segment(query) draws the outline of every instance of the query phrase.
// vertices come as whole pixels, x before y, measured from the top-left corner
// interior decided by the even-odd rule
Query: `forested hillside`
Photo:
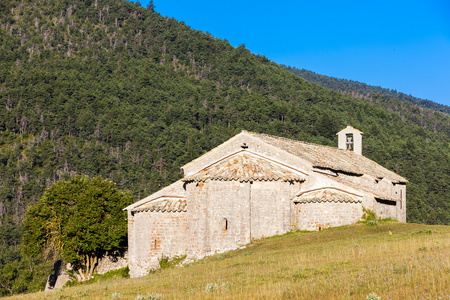
[[[77,174],[100,175],[117,183],[119,189],[129,189],[139,199],[180,178],[180,167],[244,129],[333,146],[337,145],[336,132],[348,125],[350,115],[352,126],[364,131],[363,154],[408,179],[407,194],[408,221],[435,224],[450,224],[449,184],[450,180],[450,123],[448,115],[415,106],[407,107],[400,100],[389,99],[390,107],[377,104],[388,100],[370,101],[322,87],[297,76],[262,56],[252,54],[243,46],[235,48],[225,41],[192,29],[182,22],[164,17],[151,9],[121,0],[8,0],[0,3],[0,264],[20,260],[21,224],[27,206],[37,201],[46,187],[59,180]],[[14,292],[23,291],[24,287],[16,287]]]
[[[353,93],[363,97],[373,94],[384,96],[384,98],[393,98],[408,102],[436,111],[444,112],[448,114],[450,113],[450,106],[442,105],[432,101],[422,99],[393,90],[387,89],[377,86],[372,86],[355,81],[335,78],[329,76],[321,75],[311,71],[288,66],[284,66],[287,70],[307,80],[321,85],[324,87],[335,90],[339,90]]]

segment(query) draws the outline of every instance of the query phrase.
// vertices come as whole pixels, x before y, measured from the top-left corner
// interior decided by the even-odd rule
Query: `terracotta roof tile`
[[[326,202],[345,203],[361,203],[361,197],[353,197],[351,194],[340,191],[336,189],[321,189],[319,190],[315,190],[303,193],[293,199],[294,203],[322,203]]]
[[[163,199],[150,202],[147,204],[131,210],[134,212],[140,212],[144,211],[155,212],[186,212],[187,208],[186,199],[172,198],[164,199]]]
[[[280,180],[285,181],[304,181],[305,179],[304,175],[298,173],[290,170],[276,163],[253,155],[245,152],[241,152],[224,159],[196,173],[181,180],[188,182],[193,181],[198,181],[203,182],[207,180],[234,180],[243,182],[252,181],[276,181]]]

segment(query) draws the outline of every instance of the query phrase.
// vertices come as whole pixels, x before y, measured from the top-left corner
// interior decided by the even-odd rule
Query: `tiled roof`
[[[254,181],[276,181],[280,180],[285,181],[304,181],[305,179],[304,175],[295,172],[274,162],[252,154],[244,152],[242,152],[224,159],[212,165],[207,167],[195,174],[187,177],[181,180],[186,182],[195,181],[203,182],[207,180],[234,180],[243,182]]]
[[[321,203],[325,202],[346,203],[361,203],[361,197],[354,197],[350,194],[336,189],[330,189],[326,188],[324,189],[315,190],[302,193],[293,199],[294,203],[303,203],[301,204],[309,203]]]
[[[367,158],[352,151],[340,149],[332,147],[314,144],[293,140],[285,138],[251,132],[247,133],[273,146],[286,151],[290,153],[306,160],[312,163],[313,167],[328,169],[359,175],[367,174],[377,178],[386,178],[394,182],[400,182],[404,183],[408,182],[406,179],[387,169]]]
[[[172,198],[165,198],[167,199],[163,199],[150,202],[145,205],[140,206],[134,209],[131,210],[134,212],[140,212],[144,211],[155,212],[186,212],[187,208],[186,199]]]

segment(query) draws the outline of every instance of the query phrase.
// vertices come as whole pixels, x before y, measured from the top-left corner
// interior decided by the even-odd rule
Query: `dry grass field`
[[[318,232],[297,232],[255,241],[244,249],[215,255],[184,266],[159,270],[145,277],[134,279],[110,278],[94,283],[65,288],[59,291],[37,293],[13,297],[10,299],[366,299],[369,294],[374,293],[382,299],[450,299],[450,226],[432,226],[391,222],[372,227],[362,224],[329,229]]]

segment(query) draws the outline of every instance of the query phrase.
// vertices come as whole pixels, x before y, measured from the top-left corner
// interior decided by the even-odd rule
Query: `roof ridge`
[[[312,143],[281,137],[271,135],[265,133],[247,132],[248,134],[257,139],[259,138],[262,142],[267,143],[276,148],[280,149],[297,156],[305,159],[312,163],[314,167],[327,168],[344,172],[359,174],[361,175],[366,174],[376,177],[380,176],[385,177],[394,182],[408,182],[406,179],[367,157],[348,150],[330,146]]]
[[[244,130],[242,131],[250,134],[257,135],[266,136],[271,138],[284,140],[290,142],[295,142],[308,145],[323,147],[330,148],[336,150],[341,150],[346,152],[347,153],[353,153],[355,152],[335,147],[326,145],[318,144],[310,142],[300,141],[302,140],[293,139],[285,137],[277,136],[264,133],[259,133],[250,131],[246,131]]]

